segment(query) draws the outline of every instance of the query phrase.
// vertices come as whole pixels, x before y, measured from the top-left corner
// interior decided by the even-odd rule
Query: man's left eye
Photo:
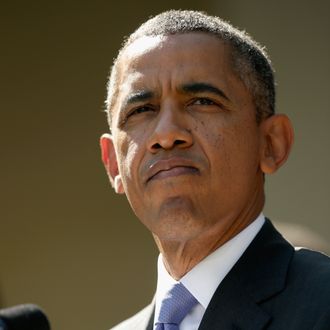
[[[195,99],[192,104],[197,105],[216,105],[216,103],[210,99],[206,98],[197,98],[199,99]]]

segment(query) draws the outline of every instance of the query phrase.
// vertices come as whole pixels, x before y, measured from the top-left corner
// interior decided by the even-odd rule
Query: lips
[[[161,159],[154,162],[148,167],[146,178],[147,177],[146,183],[152,180],[161,179],[182,175],[189,175],[199,174],[198,168],[194,165],[192,161],[188,159],[179,157],[175,157],[167,159]]]

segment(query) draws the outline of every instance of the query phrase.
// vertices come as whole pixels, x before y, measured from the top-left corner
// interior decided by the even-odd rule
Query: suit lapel
[[[231,285],[226,285],[222,286],[221,290],[218,290],[207,309],[200,325],[199,330],[219,329],[228,330],[256,330],[263,329],[270,319],[270,316],[265,313],[258,305],[254,303],[246,293],[239,293],[233,282]]]
[[[265,312],[259,304],[277,294],[284,289],[286,276],[289,264],[293,253],[293,249],[273,227],[268,219],[256,237],[240,259],[221,283],[217,289],[205,313],[199,328],[199,330],[219,329],[230,330],[228,329],[255,330],[264,329],[266,325],[271,322],[271,316]]]

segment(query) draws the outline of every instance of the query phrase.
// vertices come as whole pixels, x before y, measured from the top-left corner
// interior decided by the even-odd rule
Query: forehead
[[[225,65],[229,70],[230,66],[230,47],[226,45],[223,41],[213,35],[201,32],[194,32],[192,33],[178,34],[166,36],[144,36],[136,40],[126,48],[122,56],[119,67],[119,71],[121,78],[125,78],[125,74],[137,71],[148,71],[154,65],[161,63],[168,65],[174,64],[176,69],[187,68],[193,72],[199,69],[205,70],[208,66],[221,64],[219,68]],[[168,68],[161,66],[159,70]]]
[[[235,85],[243,85],[239,87],[245,89],[245,87],[232,69],[231,60],[231,51],[230,47],[217,37],[203,32],[195,32],[165,36],[145,36],[136,40],[124,50],[118,63],[118,75],[115,105],[112,109],[116,108],[124,103],[126,97],[131,93],[147,90],[159,95],[167,91],[183,84],[198,82],[209,83],[227,91],[230,94],[234,89],[228,87]]]

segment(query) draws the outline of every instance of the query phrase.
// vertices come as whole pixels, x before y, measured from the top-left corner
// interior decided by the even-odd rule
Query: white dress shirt
[[[204,259],[199,263],[185,275],[179,281],[190,291],[199,302],[183,320],[179,326],[180,330],[197,330],[207,307],[218,286],[245,251],[260,230],[265,221],[264,215],[261,213],[258,218],[242,231],[211,254]],[[158,275],[156,295],[155,315],[154,324],[157,320],[159,315],[161,303],[167,293],[177,281],[170,276],[164,266],[161,253],[158,259]]]

